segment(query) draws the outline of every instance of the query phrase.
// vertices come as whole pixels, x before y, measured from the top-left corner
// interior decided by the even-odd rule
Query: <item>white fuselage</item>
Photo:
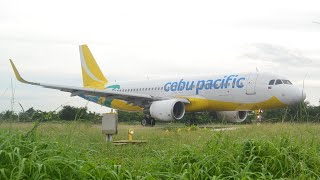
[[[187,98],[192,102],[186,106],[186,111],[207,111],[205,110],[222,111],[249,110],[280,108],[303,101],[305,98],[305,94],[302,89],[290,84],[284,84],[284,80],[288,79],[269,73],[246,73],[206,76],[199,76],[178,78],[162,80],[152,80],[110,83],[106,86],[106,91],[116,91],[140,94],[146,94],[157,97],[166,98],[177,98],[182,97]],[[109,99],[109,107],[131,111],[137,111],[137,108],[124,107],[122,104],[120,107],[115,99]],[[271,80],[281,80],[281,84],[268,85]]]

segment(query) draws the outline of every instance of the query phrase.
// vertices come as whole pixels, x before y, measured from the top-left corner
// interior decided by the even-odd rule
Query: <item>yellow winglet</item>
[[[23,83],[31,84],[35,84],[37,83],[30,82],[23,79],[18,71],[16,67],[11,59],[9,59],[9,60],[14,71],[15,77],[16,75],[17,80]]]

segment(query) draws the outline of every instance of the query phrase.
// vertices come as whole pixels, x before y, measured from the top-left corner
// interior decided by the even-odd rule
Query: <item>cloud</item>
[[[274,64],[279,65],[283,64],[292,66],[303,65],[312,65],[314,64],[313,60],[303,55],[300,51],[296,50],[288,49],[284,47],[276,45],[262,43],[259,43],[251,45],[250,49],[251,50],[243,55],[243,56],[249,59],[253,60],[257,60],[265,62],[274,63]]]
[[[32,35],[28,34],[24,36],[0,35],[0,40],[9,42],[18,43],[38,44],[46,44],[53,45],[55,44],[60,45],[64,45],[73,46],[83,44],[92,44],[99,45],[103,46],[110,45],[110,43],[102,41],[89,39],[77,40],[76,40],[72,38],[64,38],[58,37],[54,38],[50,37],[37,35]]]

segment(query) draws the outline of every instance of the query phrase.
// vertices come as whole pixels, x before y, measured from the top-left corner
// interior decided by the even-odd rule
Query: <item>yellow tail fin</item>
[[[90,51],[87,45],[80,45],[79,47],[80,53],[81,65],[82,69],[83,85],[84,87],[93,88],[104,89],[106,84],[108,83],[108,81],[103,74],[100,69]]]

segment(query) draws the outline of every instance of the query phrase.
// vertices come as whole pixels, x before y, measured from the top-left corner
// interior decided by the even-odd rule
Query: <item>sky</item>
[[[51,111],[58,109],[63,105],[88,106],[89,110],[101,113],[109,111],[109,109],[86,101],[78,97],[70,97],[69,93],[23,84],[16,81],[8,59],[13,59],[22,76],[26,79],[32,81],[63,85],[82,86],[80,59],[78,45],[87,44],[105,75],[110,81],[117,81],[166,78],[189,75],[198,75],[255,71],[272,72],[288,77],[293,83],[301,87],[305,78],[305,90],[307,94],[307,101],[314,105],[319,105],[320,87],[320,1],[271,0],[255,1],[242,0],[206,1],[175,1],[171,0],[153,1],[111,1],[57,0],[53,1],[33,0],[24,1],[20,0],[1,1],[0,10],[0,112],[12,109],[17,112],[21,111],[20,103],[25,110],[31,107],[42,110]],[[10,103],[14,96],[13,107]]]

